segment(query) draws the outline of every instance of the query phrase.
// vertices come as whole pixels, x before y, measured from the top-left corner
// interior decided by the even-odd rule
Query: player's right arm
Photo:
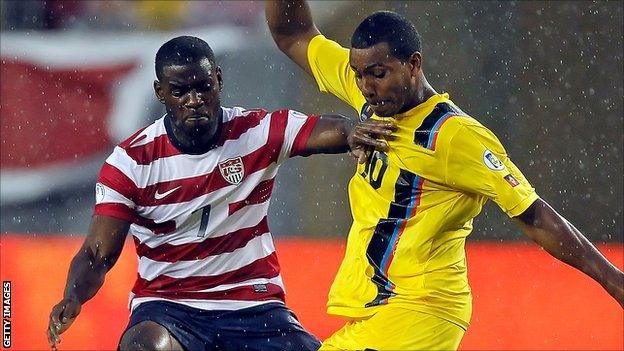
[[[106,274],[113,266],[121,254],[125,239],[131,222],[106,216],[94,215],[91,222],[89,232],[82,246],[71,262],[63,298],[60,302],[53,307],[50,314],[47,335],[50,346],[56,350],[56,344],[60,342],[60,335],[68,329],[81,311],[81,306],[95,295],[102,285]]]
[[[328,39],[321,35],[314,25],[307,2],[303,1],[291,1],[279,0],[266,2],[266,13],[269,27],[278,47],[315,79],[320,91],[333,94],[360,113],[365,100],[357,86],[355,75],[349,64],[349,49],[343,47],[336,42]]]
[[[309,64],[307,51],[310,42],[314,37],[320,33],[314,24],[309,6],[306,1],[267,0],[265,4],[265,10],[268,23],[272,36],[278,47],[283,52],[309,74],[312,75],[312,71]]]

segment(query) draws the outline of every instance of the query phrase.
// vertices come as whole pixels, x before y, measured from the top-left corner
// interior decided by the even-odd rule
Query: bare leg
[[[180,344],[169,332],[164,326],[152,321],[144,321],[137,324],[125,331],[120,341],[118,349],[122,351],[184,351],[184,348]]]

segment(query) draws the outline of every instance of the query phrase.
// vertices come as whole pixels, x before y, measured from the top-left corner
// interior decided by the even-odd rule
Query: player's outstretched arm
[[[265,11],[270,31],[274,40],[281,51],[282,51],[309,74],[313,75],[308,62],[307,53],[308,45],[312,38],[320,33],[314,24],[309,6],[307,1],[267,0],[265,3]]]
[[[337,115],[321,115],[310,135],[307,141],[306,148],[306,154],[330,153],[343,153],[351,150],[355,156],[365,157],[363,150],[371,147],[380,150],[387,151],[387,144],[383,141],[376,138],[389,137],[396,130],[396,126],[390,122],[374,120],[369,120],[356,124],[356,122],[343,116]]]
[[[538,198],[526,211],[515,219],[525,234],[556,258],[580,270],[602,285],[607,292],[624,308],[624,273],[608,261],[582,233],[544,201]]]
[[[70,265],[67,282],[62,300],[51,309],[47,334],[50,346],[56,351],[56,344],[60,342],[60,335],[68,329],[80,312],[83,304],[94,296],[103,284],[105,275],[114,265],[121,253],[130,224],[129,222],[109,217],[95,215],[92,219],[88,235],[79,251],[73,259]]]

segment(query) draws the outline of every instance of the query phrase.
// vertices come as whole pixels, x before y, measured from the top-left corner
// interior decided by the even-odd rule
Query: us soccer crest
[[[219,163],[219,169],[221,174],[225,180],[231,184],[235,185],[240,183],[244,176],[244,165],[241,157],[236,157]]]

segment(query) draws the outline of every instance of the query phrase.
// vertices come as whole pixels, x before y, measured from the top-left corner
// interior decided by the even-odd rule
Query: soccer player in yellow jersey
[[[516,221],[524,233],[555,257],[580,270],[601,284],[608,293],[624,306],[624,274],[608,261],[578,230],[537,195],[534,189],[508,157],[504,148],[494,134],[455,105],[446,94],[438,94],[427,81],[423,72],[419,34],[412,23],[396,13],[384,11],[372,14],[359,25],[352,36],[350,49],[344,48],[320,34],[313,22],[306,1],[267,1],[266,10],[269,27],[278,47],[315,79],[321,91],[334,94],[355,109],[363,122],[352,133],[351,138],[363,140],[372,138],[387,139],[387,146],[374,150],[354,150],[362,160],[349,184],[349,198],[354,221],[349,233],[345,256],[329,293],[328,313],[344,317],[348,322],[324,342],[321,349],[361,350],[409,350],[456,349],[469,323],[471,312],[471,292],[467,279],[464,240],[472,229],[472,221],[488,199],[494,200],[505,213]],[[394,123],[397,129],[391,139],[379,127]]]

